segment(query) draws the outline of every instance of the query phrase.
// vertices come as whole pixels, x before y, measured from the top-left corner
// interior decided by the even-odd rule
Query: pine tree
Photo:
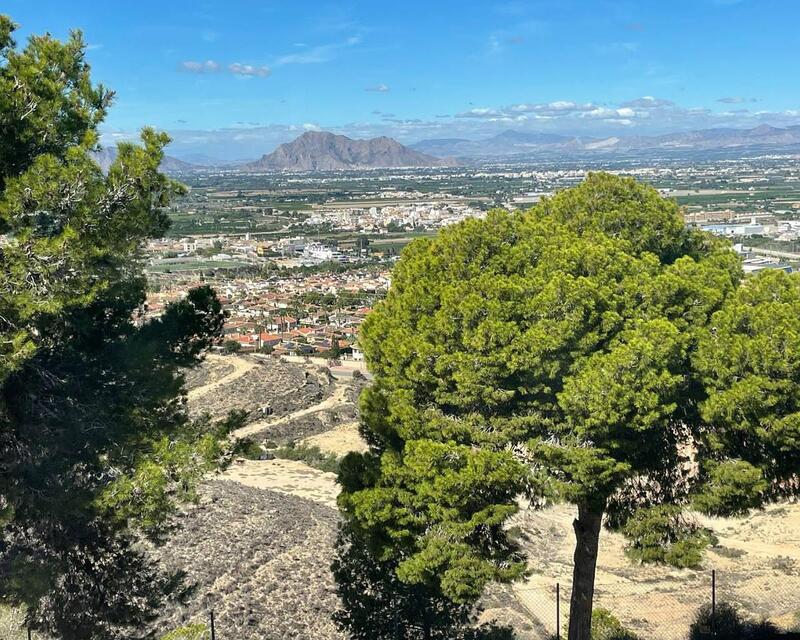
[[[154,321],[133,323],[147,292],[138,251],[145,240],[163,234],[168,225],[166,206],[184,188],[158,172],[167,136],[145,129],[140,144],[119,144],[117,158],[105,176],[89,155],[97,146],[97,130],[112,100],[111,91],[92,85],[81,34],[75,31],[64,44],[48,36],[33,36],[25,48],[16,48],[11,20],[0,15],[0,284],[0,576],[0,600],[26,606],[29,625],[63,639],[137,637],[164,601],[183,592],[178,576],[165,575],[134,546],[138,534],[158,538],[178,499],[191,498],[193,484],[227,449],[219,438],[230,425],[189,420],[183,395],[182,368],[194,365],[220,330],[224,315],[213,291],[206,287],[193,290]]]
[[[517,509],[517,496],[523,494],[538,504],[557,499],[576,505],[574,568],[569,640],[589,639],[598,541],[602,524],[639,533],[638,523],[655,516],[671,546],[668,553],[646,558],[692,565],[708,539],[678,516],[692,501],[709,511],[723,513],[758,506],[770,495],[797,491],[796,383],[798,319],[796,276],[770,275],[742,285],[740,261],[725,242],[686,228],[676,204],[630,178],[592,173],[581,185],[559,193],[524,213],[491,212],[485,220],[470,220],[442,231],[436,238],[411,243],[394,270],[390,292],[365,322],[359,338],[375,380],[362,397],[363,433],[371,448],[367,454],[351,455],[342,462],[340,507],[385,558],[397,561],[397,577],[411,584],[433,584],[455,602],[474,601],[489,581],[508,581],[523,575],[526,566],[505,537],[503,524]],[[688,458],[696,450],[704,473],[692,475]],[[771,317],[780,323],[780,332],[768,338]],[[649,512],[660,505],[677,505],[677,512]],[[744,405],[747,425],[736,423]]]

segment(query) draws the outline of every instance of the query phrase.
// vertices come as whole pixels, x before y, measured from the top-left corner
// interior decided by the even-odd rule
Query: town
[[[359,361],[358,328],[369,311],[388,291],[391,268],[403,247],[414,238],[430,237],[442,228],[468,218],[482,218],[492,206],[520,211],[558,190],[579,183],[591,168],[520,167],[501,165],[467,169],[389,170],[369,172],[369,181],[360,173],[330,176],[315,174],[273,175],[226,172],[183,176],[191,191],[172,208],[173,227],[167,237],[149,241],[145,253],[151,289],[143,318],[155,315],[198,283],[212,284],[222,298],[227,314],[224,340],[216,348],[275,354],[314,356]],[[733,161],[621,166],[614,171],[654,184],[665,198],[673,198],[683,207],[686,224],[730,239],[743,259],[744,272],[753,273],[766,269],[795,270],[800,264],[800,176],[795,157],[769,157]],[[186,225],[187,216],[199,226]]]

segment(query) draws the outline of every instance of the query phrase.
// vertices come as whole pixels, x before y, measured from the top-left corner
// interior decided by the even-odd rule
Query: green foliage
[[[648,187],[608,174],[591,174],[582,185],[548,198],[525,214],[491,211],[485,220],[468,220],[408,246],[393,273],[391,290],[365,322],[358,338],[376,381],[362,395],[363,434],[372,449],[359,460],[351,457],[342,463],[340,507],[369,534],[384,558],[398,558],[398,576],[411,583],[435,581],[447,596],[464,601],[478,597],[487,582],[517,578],[526,567],[503,531],[502,523],[516,511],[516,496],[522,493],[536,500],[569,500],[596,514],[608,510],[619,525],[638,509],[653,504],[684,501],[688,482],[683,443],[702,432],[697,404],[704,392],[691,364],[699,333],[738,285],[741,274],[737,258],[723,242],[686,230],[677,207]]]
[[[621,622],[607,609],[601,608],[593,609],[591,621],[591,640],[639,640],[639,636],[625,628]]]
[[[136,528],[155,540],[166,532],[170,516],[176,513],[178,504],[197,501],[196,487],[206,474],[229,463],[238,446],[227,438],[228,434],[243,424],[244,416],[242,412],[232,412],[226,420],[212,422],[207,415],[190,423],[180,433],[162,437],[150,443],[148,448],[142,451],[138,462],[134,464],[129,474],[118,476],[106,486],[96,499],[96,506],[111,519],[127,526]]]
[[[310,466],[325,472],[334,473],[338,473],[339,469],[339,459],[336,455],[323,452],[318,446],[314,445],[298,444],[291,442],[285,446],[279,448],[273,452],[275,457],[289,460],[302,461]]]
[[[776,271],[762,272],[746,282],[713,317],[701,335],[695,361],[708,391],[708,397],[701,405],[702,415],[710,427],[706,440],[707,462],[702,468],[708,485],[696,501],[698,507],[715,514],[740,514],[769,500],[796,493],[798,489],[797,472],[800,467],[800,275]]]
[[[174,630],[161,637],[160,640],[207,640],[210,636],[210,631],[206,625],[202,623],[193,623]]]
[[[354,640],[413,640],[420,638],[447,640],[513,640],[514,634],[507,628],[489,624],[473,627],[479,610],[473,606],[454,603],[441,595],[435,587],[424,584],[409,584],[399,580],[395,572],[396,562],[379,560],[367,542],[353,527],[344,524],[340,527],[332,569],[342,607],[332,616],[338,628]]]
[[[0,15],[0,233],[4,234],[0,260],[0,574],[0,600],[25,606],[31,627],[64,639],[133,637],[157,614],[165,599],[185,596],[179,576],[165,574],[145,557],[136,544],[140,532],[152,535],[165,525],[176,500],[190,499],[201,473],[226,456],[218,425],[190,420],[183,397],[183,368],[194,366],[221,331],[224,315],[213,289],[200,286],[152,321],[137,322],[146,292],[139,249],[145,240],[162,235],[168,226],[167,208],[172,197],[185,189],[158,171],[168,137],[145,128],[140,145],[120,144],[116,160],[105,176],[89,156],[98,139],[97,131],[112,97],[102,86],[92,86],[80,33],[61,43],[49,36],[33,36],[22,50],[13,41],[11,20]]]
[[[764,496],[768,488],[768,483],[764,478],[762,471],[748,462],[741,460],[731,460],[719,463],[712,461],[705,463],[706,477],[705,482],[694,498],[694,505],[701,511],[710,515],[723,516],[744,515],[751,509],[759,507],[764,501]]]
[[[261,460],[265,452],[262,447],[252,440],[246,438],[239,440],[236,449],[236,453],[250,460]]]
[[[0,58],[3,62],[0,74],[0,191],[9,176],[19,175],[29,168],[34,159],[49,154],[63,159],[67,150],[78,145],[95,142],[94,129],[104,118],[113,94],[100,85],[92,86],[89,67],[84,58],[85,44],[80,31],[73,31],[68,41],[63,44],[49,36],[33,36],[24,50],[17,49],[12,34],[16,27],[9,17],[0,14]]]
[[[626,552],[632,559],[641,562],[658,562],[681,568],[696,568],[701,564],[705,547],[717,543],[711,531],[702,528],[684,516],[681,507],[674,505],[660,505],[637,511],[626,523],[622,530],[629,542]]]
[[[232,340],[224,340],[222,347],[224,353],[229,355],[237,353],[241,350],[241,345],[238,341]]]
[[[689,640],[776,640],[781,637],[779,629],[773,624],[767,621],[756,622],[748,620],[741,616],[737,608],[729,603],[722,602],[717,604],[713,613],[710,605],[705,605],[698,610],[693,621],[690,626]]]
[[[573,189],[566,189],[545,200],[536,208],[537,212],[567,226],[584,236],[603,235],[622,241],[626,247],[626,252],[639,255],[646,252],[656,255],[663,263],[670,263],[691,251],[697,241],[705,243],[713,242],[710,238],[694,238],[691,232],[686,230],[680,211],[673,201],[664,200],[656,190],[646,185],[638,183],[632,178],[622,178],[608,174],[596,173],[590,175],[582,185]]]

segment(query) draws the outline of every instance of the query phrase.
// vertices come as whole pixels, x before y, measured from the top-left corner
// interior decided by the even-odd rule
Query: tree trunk
[[[590,640],[595,576],[598,551],[599,537],[602,519],[602,510],[595,510],[587,505],[581,503],[578,507],[578,517],[573,523],[576,539],[576,545],[574,555],[573,580],[570,607],[568,640]]]

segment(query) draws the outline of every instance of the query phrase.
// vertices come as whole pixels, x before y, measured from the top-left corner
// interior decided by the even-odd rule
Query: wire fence
[[[605,609],[634,635],[642,640],[711,640],[731,637],[712,627],[723,611],[733,607],[742,621],[752,626],[768,622],[781,633],[800,640],[800,593],[788,588],[774,572],[748,573],[745,581],[734,573],[712,571],[691,576],[677,575],[674,580],[649,580],[599,583],[595,587],[594,610]],[[567,581],[553,584],[525,585],[514,588],[515,594],[530,616],[535,635],[544,640],[565,638],[568,625],[571,586]],[[704,610],[707,616],[698,618],[699,613]]]
[[[728,630],[714,628],[715,620],[720,620],[720,612],[734,608],[742,620],[754,626],[768,621],[782,636],[749,635],[754,638],[783,637],[800,640],[800,593],[773,571],[739,573],[711,571],[687,574],[679,572],[669,579],[663,578],[619,581],[601,580],[595,585],[594,610],[603,609],[610,613],[631,635],[606,635],[596,640],[616,640],[620,638],[646,640],[732,640],[747,639],[747,635],[737,636]],[[571,585],[567,582],[545,582],[541,577],[539,583],[519,585],[514,588],[516,598],[526,611],[529,624],[524,637],[535,637],[539,640],[558,640],[567,638]],[[232,633],[225,633],[225,619],[219,620],[212,608],[185,626],[165,635],[171,640],[243,640],[240,627]],[[9,640],[41,640],[45,637],[18,626],[16,632],[7,631]],[[698,613],[704,610],[707,616],[698,620]]]

